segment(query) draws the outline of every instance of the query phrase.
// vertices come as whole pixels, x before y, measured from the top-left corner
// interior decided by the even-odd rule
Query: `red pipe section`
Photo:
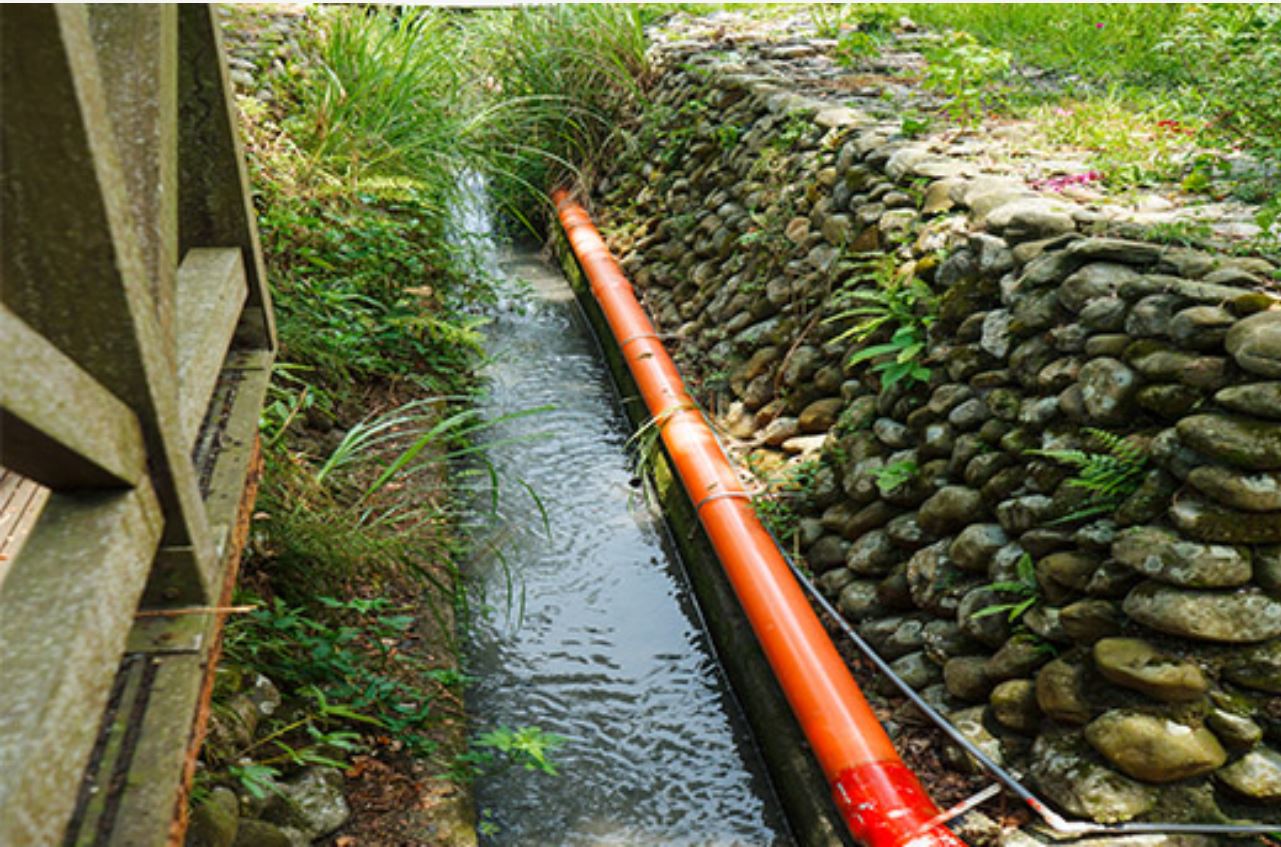
[[[837,805],[853,837],[869,847],[965,847],[964,843],[939,822],[939,812],[911,771],[903,763],[806,598],[774,542],[755,515],[748,494],[685,388],[680,376],[625,277],[585,211],[562,188],[552,194],[562,226],[606,318],[679,475],[774,672],[828,780]]]

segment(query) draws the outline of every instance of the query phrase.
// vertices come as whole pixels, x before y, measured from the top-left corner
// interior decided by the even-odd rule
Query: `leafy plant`
[[[625,110],[644,99],[643,84],[649,73],[643,24],[646,10],[624,4],[551,5],[482,10],[467,14],[460,60],[470,68],[475,90],[480,91],[483,126],[478,143],[487,167],[490,195],[511,218],[529,222],[550,212],[545,196],[547,187],[590,168],[610,150],[618,151]]]
[[[789,116],[784,126],[772,135],[768,143],[770,147],[779,152],[785,152],[793,149],[800,140],[811,131],[812,125],[810,121],[797,113]]]
[[[859,29],[843,33],[840,37],[834,53],[837,63],[846,67],[856,65],[862,59],[877,55],[880,50],[884,39],[877,33]]]
[[[1090,452],[1079,450],[1028,450],[1028,454],[1047,458],[1078,469],[1076,474],[1066,482],[1068,486],[1084,489],[1093,495],[1090,504],[1063,517],[1056,519],[1053,523],[1065,523],[1113,511],[1138,489],[1145,474],[1147,459],[1140,447],[1127,438],[1095,428],[1086,428],[1082,430],[1102,447],[1103,452]]]
[[[1013,599],[1008,602],[992,604],[975,611],[971,615],[971,619],[979,619],[1003,613],[1011,624],[1015,623],[1040,600],[1040,587],[1036,578],[1035,567],[1029,554],[1024,553],[1016,564],[1016,580],[996,581],[983,587],[993,591],[1013,595]]]
[[[453,49],[456,39],[450,37],[451,16],[439,10],[420,8],[407,10],[339,8],[324,10],[304,47],[310,57],[308,78],[299,88],[302,107],[290,118],[292,130],[309,152],[313,166],[322,166],[350,181],[377,176],[411,177],[448,197],[453,189],[442,177],[455,174],[459,167],[449,160],[462,151],[457,134],[468,126],[461,108],[460,65]]]
[[[900,121],[900,131],[905,137],[915,138],[925,134],[930,130],[931,122],[928,116],[910,110],[904,112]]]
[[[733,149],[737,144],[741,136],[743,131],[741,127],[735,124],[728,123],[718,125],[714,131],[717,142],[722,149],[727,151]]]
[[[364,749],[369,730],[421,757],[431,754],[437,745],[431,730],[443,715],[453,714],[459,705],[455,690],[462,678],[453,669],[432,667],[399,648],[416,624],[416,616],[382,598],[341,600],[323,596],[317,599],[324,613],[310,612],[278,599],[228,623],[224,638],[224,667],[263,673],[280,687],[286,698],[284,707],[266,717],[255,738],[230,749],[213,744],[205,745],[204,760],[252,795],[261,798],[274,791],[284,768],[317,765],[345,767],[349,756]],[[215,714],[225,714],[220,692],[215,691]]]
[[[822,465],[820,460],[810,459],[786,467],[780,477],[766,480],[769,487],[768,493],[753,497],[751,503],[757,516],[774,537],[784,544],[791,544],[795,539],[800,516],[795,506],[795,500],[811,491],[817,474]]]
[[[473,741],[478,747],[490,749],[506,757],[511,763],[532,771],[536,770],[549,775],[558,775],[557,769],[550,757],[552,753],[566,742],[566,738],[554,733],[545,732],[535,725],[516,728],[500,726],[495,729],[478,735]]]
[[[952,118],[965,125],[977,125],[986,110],[994,107],[1003,101],[999,83],[1009,72],[1013,56],[1006,50],[981,45],[967,32],[953,32],[940,44],[926,52],[927,66],[923,81],[926,88],[940,92],[950,99],[944,108]]]
[[[808,5],[807,9],[816,34],[820,38],[829,39],[836,38],[841,34],[844,27],[848,25],[850,17],[849,8],[846,4],[836,3],[816,3]]]
[[[937,317],[938,299],[928,285],[917,277],[903,278],[895,274],[894,258],[888,256],[866,262],[862,271],[835,296],[839,311],[825,320],[831,322],[856,321],[854,325],[837,336],[836,340],[866,341],[883,328],[894,330],[887,341],[858,349],[848,360],[849,366],[873,360],[872,371],[881,374],[882,389],[887,389],[901,382],[928,382],[932,372],[924,363],[928,329]],[[857,286],[870,280],[874,285]]]
[[[875,469],[871,472],[882,495],[889,494],[908,482],[918,473],[919,467],[915,462],[908,460],[901,460]]]

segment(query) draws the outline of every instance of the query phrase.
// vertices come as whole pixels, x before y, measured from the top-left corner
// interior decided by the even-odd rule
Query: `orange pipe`
[[[679,475],[768,660],[828,780],[838,807],[853,837],[870,847],[965,847],[963,842],[936,820],[940,813],[897,753],[800,588],[774,542],[757,518],[746,491],[684,386],[680,376],[625,277],[585,211],[562,188],[552,194],[563,229],[598,301]]]

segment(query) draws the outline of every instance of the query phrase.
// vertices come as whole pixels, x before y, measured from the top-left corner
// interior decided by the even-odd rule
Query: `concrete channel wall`
[[[661,72],[632,145],[595,184],[596,215],[700,400],[760,475],[791,492],[782,499],[795,514],[788,539],[844,613],[909,682],[994,757],[1028,776],[1032,786],[1065,813],[1098,821],[1275,819],[1281,792],[1281,321],[1273,266],[1265,260],[1146,241],[1090,204],[1036,190],[1016,174],[986,172],[980,157],[930,138],[905,139],[894,121],[795,91],[734,55],[679,41],[660,49]],[[751,714],[754,692],[779,705],[750,669],[730,670]],[[715,636],[725,656],[752,654],[740,623]],[[899,310],[864,336],[850,332],[876,313],[840,314],[867,306]],[[884,363],[918,340],[921,348],[903,355],[910,374],[895,381]],[[680,537],[688,508],[664,487]],[[896,344],[893,352],[850,362],[877,344]]]

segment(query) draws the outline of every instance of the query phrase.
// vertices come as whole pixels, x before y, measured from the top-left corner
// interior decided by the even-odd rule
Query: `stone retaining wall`
[[[1070,814],[1102,820],[1278,818],[1281,795],[1281,470],[1281,324],[1270,263],[1117,237],[1099,210],[1036,192],[1015,175],[987,176],[973,160],[941,153],[939,144],[896,136],[897,122],[797,94],[701,44],[664,47],[654,101],[629,151],[597,185],[597,203],[618,254],[709,411],[744,446],[749,463],[763,475],[792,479],[793,543],[828,594],[903,676],[997,758],[1030,776],[1035,788]],[[890,339],[904,323],[929,327],[916,376],[885,387],[876,357],[851,365],[852,355]],[[909,318],[890,320],[859,343],[847,334],[867,316],[838,316],[869,301],[849,296],[923,284]],[[1063,451],[1129,478],[1117,503],[1081,484],[1083,471]]]

